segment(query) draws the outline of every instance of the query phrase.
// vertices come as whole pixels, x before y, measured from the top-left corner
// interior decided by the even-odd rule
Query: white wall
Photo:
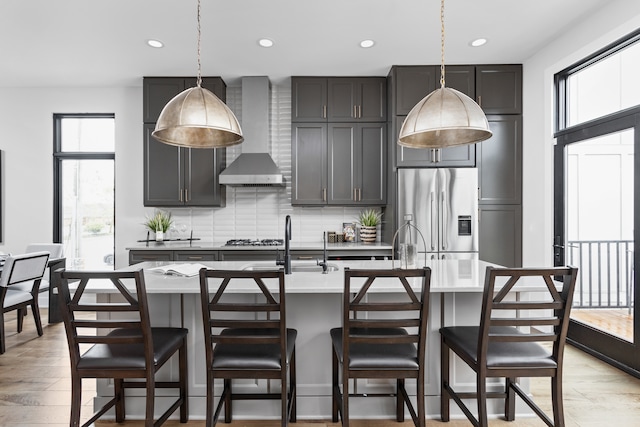
[[[640,2],[636,0],[619,0],[611,2],[605,7],[582,21],[552,43],[523,63],[523,119],[523,266],[540,266],[552,264],[553,224],[553,146],[555,142],[553,135],[553,75],[563,69],[640,27]],[[608,85],[605,80],[601,85]]]

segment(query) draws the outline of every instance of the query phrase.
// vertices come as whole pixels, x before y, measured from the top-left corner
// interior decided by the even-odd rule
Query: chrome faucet
[[[290,215],[286,215],[285,222],[285,237],[284,241],[285,247],[284,259],[280,259],[276,260],[276,265],[283,265],[285,274],[291,274],[291,256],[290,251],[291,229],[291,220]]]
[[[327,249],[327,231],[323,232],[323,261],[317,260],[317,265],[322,267],[322,274],[328,274],[327,250]]]

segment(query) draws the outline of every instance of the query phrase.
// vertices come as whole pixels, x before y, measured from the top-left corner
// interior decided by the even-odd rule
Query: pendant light
[[[444,28],[444,0],[441,0],[441,76],[440,81],[441,87],[429,94],[413,107],[402,125],[399,136],[398,145],[414,148],[426,148],[430,149],[476,143],[490,138],[492,134],[485,116],[481,108],[470,98],[464,94],[454,89],[445,87],[444,44],[445,37]]]
[[[200,11],[202,2],[198,0],[197,5],[197,59],[198,63],[197,78],[197,86],[187,89],[176,96],[165,105],[157,121],[155,129],[152,134],[155,139],[167,144],[195,148],[218,148],[236,145],[243,141],[242,131],[236,117],[226,104],[210,91],[202,87],[200,50],[201,32]]]

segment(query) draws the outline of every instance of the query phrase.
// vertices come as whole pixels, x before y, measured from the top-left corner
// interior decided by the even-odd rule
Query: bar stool
[[[396,418],[398,422],[404,422],[404,404],[408,408],[416,427],[425,427],[425,408],[424,391],[425,357],[431,269],[425,267],[420,269],[364,270],[344,268],[343,316],[343,327],[331,329],[332,350],[332,421],[337,422],[340,413],[343,427],[349,427],[349,397],[381,396],[374,394],[358,394],[349,392],[349,378],[396,378]],[[380,302],[368,302],[366,297],[376,285],[391,286],[390,282],[397,287],[398,298],[391,301],[391,294],[385,294],[390,301]],[[416,412],[405,389],[405,378],[415,378],[417,383]],[[421,296],[416,295],[408,279],[417,279]],[[340,372],[342,376],[342,392],[339,380]]]
[[[281,403],[281,423],[283,427],[296,420],[296,384],[295,345],[297,330],[286,328],[286,306],[284,270],[254,271],[233,271],[204,269],[200,269],[200,287],[206,355],[207,385],[206,426],[211,427],[216,424],[223,406],[225,410],[225,423],[232,422],[232,401],[242,399],[279,399]],[[281,385],[279,393],[264,392],[245,394],[232,393],[232,379],[278,379]],[[257,289],[259,301],[253,302],[228,301],[224,293],[239,285],[245,292],[249,289]],[[214,412],[214,382],[217,377],[223,379],[223,391]],[[272,292],[266,284],[267,280],[278,281]]]

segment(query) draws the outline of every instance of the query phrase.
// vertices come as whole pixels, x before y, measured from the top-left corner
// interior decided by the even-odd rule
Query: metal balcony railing
[[[633,241],[627,240],[610,241],[590,240],[582,241],[569,241],[566,253],[567,264],[580,268],[574,298],[573,307],[580,308],[633,308],[634,254]]]

